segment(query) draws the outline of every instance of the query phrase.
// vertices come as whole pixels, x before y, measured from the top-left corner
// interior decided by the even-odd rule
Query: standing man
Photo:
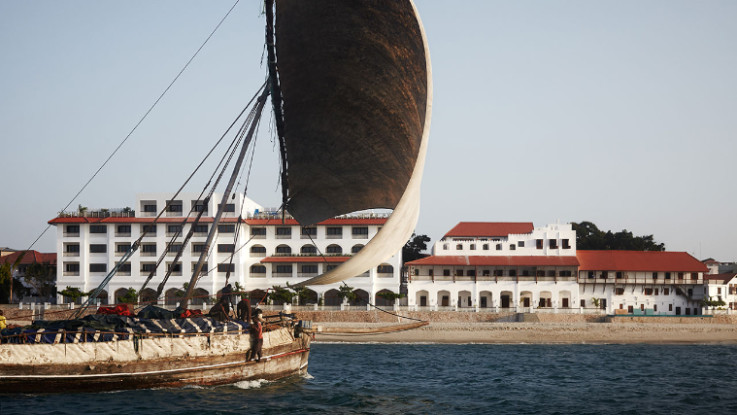
[[[244,293],[236,306],[237,318],[240,320],[247,322],[251,321],[252,318],[251,313],[251,305],[249,300]]]
[[[253,337],[252,342],[252,347],[251,360],[256,360],[254,361],[259,362],[262,356],[263,336],[263,328],[261,314],[257,311],[256,315],[253,317],[252,332]]]

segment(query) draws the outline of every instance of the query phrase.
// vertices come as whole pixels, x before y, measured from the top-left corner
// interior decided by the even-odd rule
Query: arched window
[[[326,253],[329,254],[334,255],[338,255],[342,254],[342,247],[333,243],[326,248]]]
[[[276,247],[276,254],[279,255],[290,255],[292,252],[291,247],[290,247],[287,245],[280,245]]]
[[[259,245],[255,245],[250,248],[250,252],[252,253],[259,254],[265,254],[266,252],[266,248],[263,246]]]
[[[254,274],[265,274],[266,272],[266,267],[263,265],[255,264],[257,265],[252,265],[250,268],[250,272]]]
[[[354,245],[351,249],[351,253],[354,254],[358,253],[364,246],[365,245],[358,244],[356,245]]]
[[[303,255],[315,255],[317,254],[317,250],[315,246],[313,245],[305,245],[301,247],[300,252]]]

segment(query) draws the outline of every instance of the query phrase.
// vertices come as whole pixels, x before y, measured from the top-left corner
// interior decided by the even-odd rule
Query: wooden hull
[[[147,338],[142,339],[95,343],[1,345],[0,350],[0,389],[3,393],[35,393],[99,391],[226,384],[247,380],[265,379],[270,380],[307,373],[310,338],[306,335],[295,338],[287,327],[265,333],[262,359],[258,362],[246,360],[250,350],[250,336],[246,334],[204,334],[196,336]]]

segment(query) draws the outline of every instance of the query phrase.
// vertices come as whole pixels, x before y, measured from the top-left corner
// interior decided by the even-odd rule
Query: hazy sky
[[[737,189],[734,183],[737,147],[737,11],[736,1],[476,1],[416,0],[429,39],[435,95],[418,233],[428,234],[435,241],[459,221],[531,221],[540,226],[555,222],[592,221],[604,230],[630,230],[637,235],[652,234],[670,250],[687,251],[700,259],[737,260]],[[137,122],[233,4],[233,0],[23,1],[0,0],[0,147],[3,189],[0,205],[0,245],[24,250],[57,214]],[[264,20],[260,1],[242,0],[184,75],[103,172],[74,203],[94,208],[134,206],[136,193],[175,191],[264,80],[266,69],[262,64]],[[266,207],[279,205],[277,152],[267,125],[259,138],[249,196]],[[34,249],[54,252],[55,232],[52,228]],[[199,191],[202,177],[190,190]]]

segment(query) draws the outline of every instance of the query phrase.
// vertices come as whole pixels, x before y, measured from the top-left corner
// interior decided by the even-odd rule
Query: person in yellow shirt
[[[7,327],[7,323],[3,310],[0,310],[0,330],[2,330],[6,328]]]

